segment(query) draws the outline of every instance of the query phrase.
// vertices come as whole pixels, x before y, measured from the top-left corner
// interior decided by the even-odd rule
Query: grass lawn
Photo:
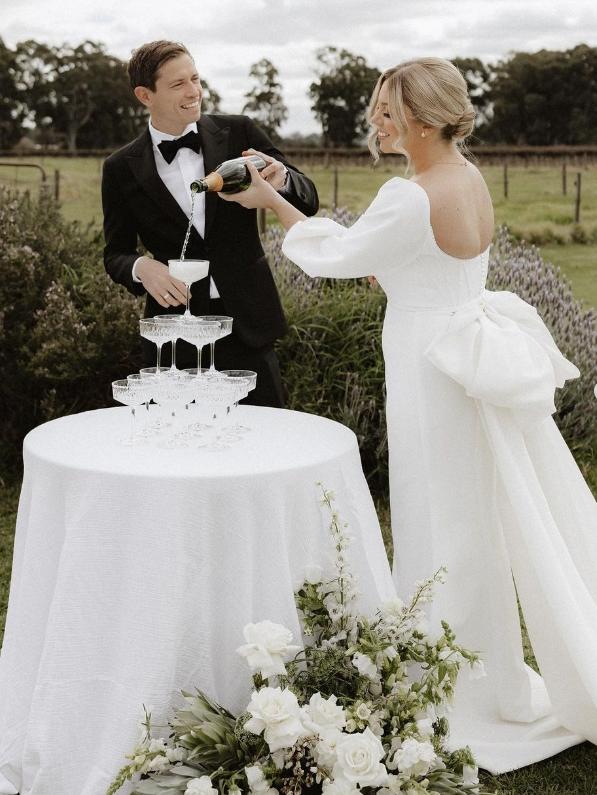
[[[497,224],[507,223],[519,237],[539,236],[545,240],[547,235],[569,241],[574,227],[574,175],[578,169],[570,167],[568,171],[568,194],[562,195],[561,167],[538,167],[510,166],[509,171],[509,198],[503,197],[503,170],[501,166],[486,166],[481,169],[486,178],[493,198]],[[561,246],[550,242],[541,246],[545,257],[559,266],[570,280],[576,295],[592,306],[597,306],[597,165],[581,169],[582,183],[581,226],[591,242],[585,245],[567,242]],[[60,171],[60,196],[65,217],[86,224],[100,225],[102,219],[100,191],[102,160],[98,158],[20,157],[19,162],[39,164],[45,169],[51,186],[55,169]],[[362,211],[382,184],[392,176],[403,174],[403,169],[384,162],[375,167],[361,166],[340,167],[338,183],[338,203],[354,211]],[[39,173],[32,169],[16,169],[11,159],[9,167],[0,167],[0,185],[25,187],[37,192],[40,182]],[[321,166],[305,166],[304,170],[312,177],[318,189],[323,210],[331,207],[333,198],[333,169]]]

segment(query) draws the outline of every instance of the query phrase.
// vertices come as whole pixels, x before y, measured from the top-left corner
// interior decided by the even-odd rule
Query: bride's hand
[[[249,188],[234,194],[218,193],[218,196],[225,201],[233,201],[248,209],[263,208],[269,208],[273,200],[279,195],[273,186],[264,179],[259,172],[251,162],[247,162],[247,167],[251,175],[252,182]]]

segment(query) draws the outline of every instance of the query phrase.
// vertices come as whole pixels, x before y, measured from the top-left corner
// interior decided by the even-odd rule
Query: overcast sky
[[[200,72],[223,97],[223,111],[241,112],[245,94],[252,86],[248,73],[251,64],[266,56],[278,69],[290,115],[282,133],[319,131],[306,91],[314,78],[316,48],[334,44],[366,57],[370,65],[384,69],[410,57],[432,55],[444,57],[475,56],[492,63],[512,51],[535,51],[541,49],[567,49],[581,42],[597,47],[597,0],[572,0],[568,3],[539,0],[376,0],[137,0],[0,0],[0,35],[8,46],[29,38],[55,45],[66,42],[75,45],[87,39],[104,42],[110,53],[126,60],[135,46],[160,37],[184,42],[194,56]]]

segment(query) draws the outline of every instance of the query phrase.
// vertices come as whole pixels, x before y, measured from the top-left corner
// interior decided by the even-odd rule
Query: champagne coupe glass
[[[209,269],[209,261],[205,260],[175,259],[168,261],[169,272],[171,276],[184,282],[186,286],[186,308],[184,314],[185,318],[191,316],[189,305],[189,300],[190,296],[189,292],[191,284],[204,278],[208,275]]]
[[[176,375],[168,378],[161,378],[155,389],[154,400],[160,405],[171,411],[173,430],[171,437],[164,442],[164,446],[170,448],[187,447],[188,443],[183,434],[176,431],[176,411],[182,407],[194,397],[194,390],[190,387],[196,380],[193,376],[180,370]]]
[[[220,371],[227,376],[237,378],[242,378],[246,380],[248,389],[247,394],[255,388],[257,380],[257,374],[255,371],[245,370],[225,370]],[[235,433],[242,433],[251,430],[251,428],[237,423],[232,424],[234,425],[229,426],[231,431]],[[237,400],[230,411],[235,411],[238,407],[238,402]]]
[[[216,339],[220,339],[230,334],[232,329],[233,318],[229,316],[213,315],[207,315],[205,316],[199,316],[199,319],[205,321],[215,321],[220,322],[221,326],[220,333]],[[214,363],[215,341],[210,342],[211,354],[211,360],[209,374],[212,377],[221,375],[216,369]]]
[[[182,316],[178,314],[167,314],[165,315],[158,315],[153,318],[160,326],[164,327],[167,340],[171,341],[172,345],[172,356],[170,370],[170,374],[177,373],[176,360],[176,342],[180,335],[180,330],[182,322]]]
[[[154,423],[152,424],[149,419],[150,415],[150,403],[153,397],[153,388],[158,382],[158,374],[154,375],[135,373],[127,376],[127,381],[133,386],[135,386],[144,392],[146,398],[144,402],[146,413],[146,423],[143,429],[139,432],[139,436],[145,438],[153,434],[159,429]]]
[[[193,436],[202,437],[206,432],[211,430],[213,426],[210,422],[213,416],[213,410],[206,404],[205,397],[210,380],[202,378],[208,373],[208,368],[185,368],[183,372],[193,375],[194,403],[194,413],[196,421],[189,424],[188,429]]]
[[[225,424],[225,419],[229,415],[231,406],[248,394],[248,383],[246,378],[223,377],[216,380],[210,379],[208,387],[209,392],[205,399],[213,409],[216,422],[216,435],[208,449],[213,450],[225,449],[241,437],[231,432]]]
[[[183,316],[182,327],[180,338],[195,346],[197,350],[197,375],[200,375],[202,370],[201,366],[202,350],[207,343],[215,342],[219,337],[221,329],[221,323],[218,321],[208,321],[202,320],[194,316],[190,315],[187,317]]]
[[[160,368],[161,350],[163,343],[169,341],[170,338],[164,325],[157,323],[155,318],[145,318],[139,320],[140,330],[141,336],[156,344],[157,348],[157,354],[156,373],[160,373]]]
[[[112,382],[112,390],[114,399],[118,402],[131,407],[131,428],[129,437],[122,439],[121,443],[128,446],[134,445],[136,440],[135,425],[135,411],[136,407],[142,405],[147,400],[147,390],[137,385],[133,384],[126,379],[122,379]]]
[[[147,368],[142,368],[139,372],[139,376],[143,379],[154,380],[157,376],[160,380],[172,377],[171,369],[166,369],[158,371],[153,367]],[[157,412],[156,416],[150,421],[146,427],[150,432],[158,432],[166,428],[171,426],[171,423]],[[156,409],[159,409],[162,414],[164,413],[162,407],[158,403],[152,391],[151,397],[156,405]]]

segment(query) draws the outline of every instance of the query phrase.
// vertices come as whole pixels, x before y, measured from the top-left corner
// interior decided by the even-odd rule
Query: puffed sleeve
[[[414,259],[420,251],[429,231],[430,221],[429,203],[425,191],[419,186],[404,178],[393,178],[383,185],[369,207],[352,226],[347,228],[328,218],[309,218],[295,224],[286,235],[282,247],[283,253],[309,275],[314,277],[353,278],[375,274],[392,267],[399,267]]]

